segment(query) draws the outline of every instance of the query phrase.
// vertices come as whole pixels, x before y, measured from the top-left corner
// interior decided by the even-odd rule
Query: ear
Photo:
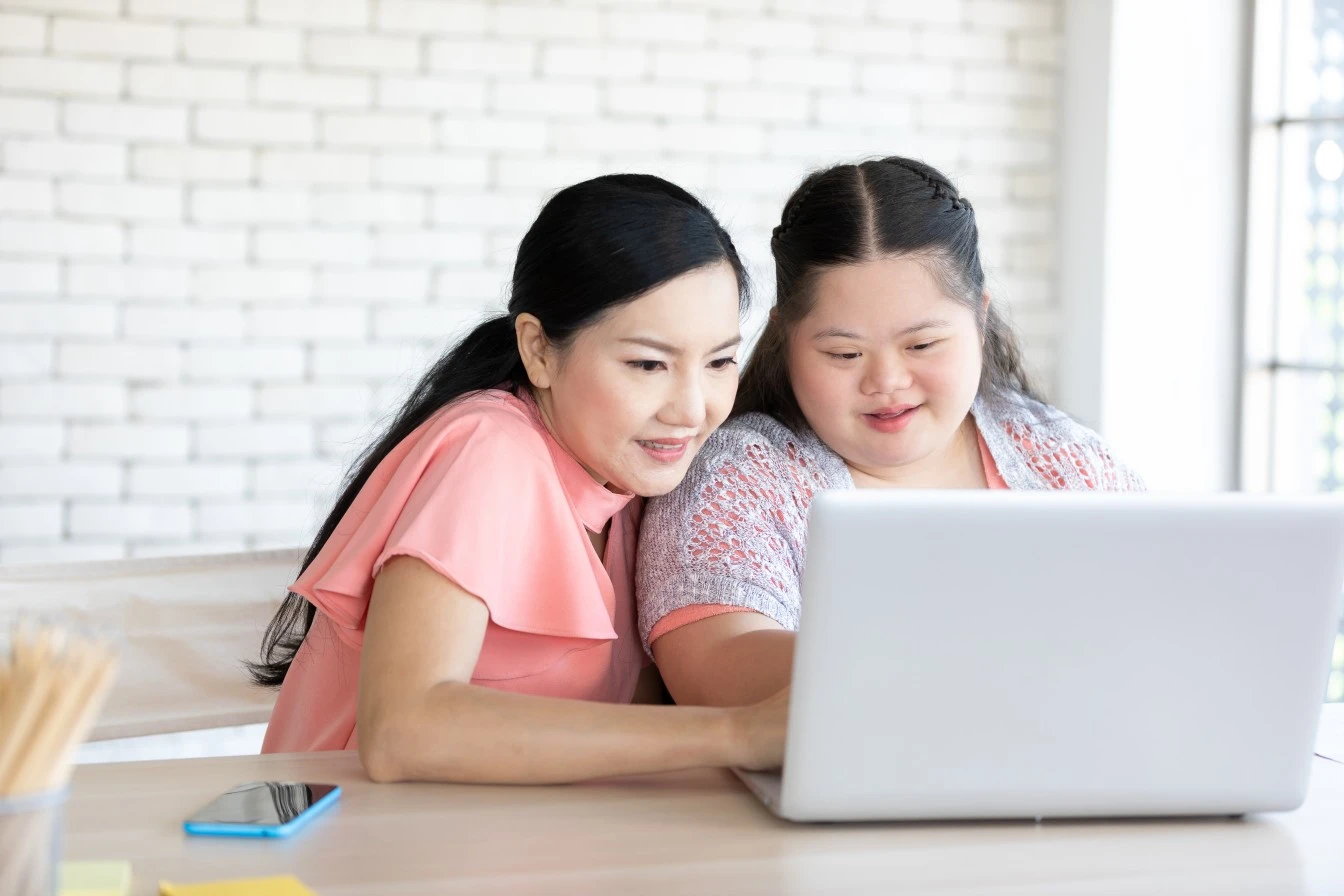
[[[981,313],[982,318],[987,314],[991,300],[991,296],[989,290],[986,288],[982,290]]]
[[[515,317],[515,331],[520,355],[529,379],[535,389],[549,389],[552,383],[556,358],[549,340],[539,319],[530,313],[521,313]]]

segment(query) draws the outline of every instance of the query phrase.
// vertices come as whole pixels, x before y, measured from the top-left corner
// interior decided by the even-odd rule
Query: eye
[[[737,364],[736,358],[730,357],[716,359],[710,362],[710,367],[715,370],[724,370]]]
[[[859,358],[861,353],[857,352],[834,353],[829,352],[825,353],[830,357],[837,360],[853,360]]]
[[[630,367],[643,372],[656,372],[665,368],[664,362],[653,360],[637,360],[625,362]]]
[[[934,340],[910,346],[911,350],[918,351],[923,351],[936,345],[942,340]]]

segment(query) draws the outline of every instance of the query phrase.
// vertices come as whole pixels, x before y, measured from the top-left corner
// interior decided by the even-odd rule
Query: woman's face
[[[816,278],[813,309],[790,331],[787,348],[790,377],[799,407],[816,434],[853,468],[878,478],[891,478],[902,467],[939,457],[952,443],[978,391],[982,365],[981,338],[974,312],[945,292],[922,259],[909,256],[895,256],[827,269]]]
[[[558,441],[598,480],[614,490],[649,496],[665,494],[677,486],[704,440],[724,421],[734,402],[738,379],[737,356],[740,341],[738,280],[729,264],[719,263],[684,274],[613,310],[577,334],[564,350],[546,349],[539,372],[528,366],[542,412]]]

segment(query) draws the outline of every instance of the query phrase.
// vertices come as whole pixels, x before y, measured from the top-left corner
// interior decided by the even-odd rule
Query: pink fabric
[[[388,560],[398,555],[416,557],[488,605],[490,618],[472,683],[522,693],[612,702],[629,702],[644,660],[636,626],[633,596],[634,548],[641,502],[600,486],[550,435],[530,398],[492,389],[451,403],[411,434],[379,465],[319,555],[290,588],[318,607],[314,623],[282,686],[263,744],[263,753],[354,749],[359,659],[374,579]],[[601,531],[611,521],[604,558],[597,557],[587,533]]]
[[[661,636],[699,621],[721,615],[738,612],[751,612],[750,608],[723,604],[701,604],[685,606],[670,613],[655,623],[648,638],[650,646]],[[988,488],[992,490],[1005,490],[1009,487],[1002,477],[984,438],[977,428],[977,437],[980,455]]]
[[[649,635],[650,646],[661,636],[696,622],[722,615],[740,612],[752,612],[750,608],[719,604],[688,605],[674,611],[661,619],[654,626]]]
[[[1010,488],[1001,475],[983,435],[977,427],[977,440],[988,489],[993,490],[1006,490]]]

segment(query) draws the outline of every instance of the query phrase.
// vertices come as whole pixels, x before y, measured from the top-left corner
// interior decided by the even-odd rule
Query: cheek
[[[830,368],[824,363],[810,358],[795,360],[791,367],[790,376],[796,398],[801,406],[824,415],[829,411],[836,410],[836,398],[853,390],[844,373]]]
[[[615,380],[609,381],[602,393],[594,394],[585,411],[593,418],[604,433],[608,442],[623,443],[639,432],[649,417],[643,398],[643,391]]]
[[[980,361],[978,351],[972,346],[943,356],[927,366],[922,372],[921,379],[926,390],[951,398],[962,398],[968,391],[973,394],[978,386],[980,374]]]
[[[736,398],[738,387],[738,380],[736,376],[719,374],[711,378],[704,388],[706,403],[707,428],[711,429],[716,428],[727,419]]]
[[[631,423],[633,398],[629,390],[622,388],[623,383],[616,377],[602,377],[599,372],[587,372],[582,376],[574,376],[565,382],[564,406],[568,417],[581,431],[577,440],[587,448],[601,449],[620,439],[621,435],[630,428]]]

